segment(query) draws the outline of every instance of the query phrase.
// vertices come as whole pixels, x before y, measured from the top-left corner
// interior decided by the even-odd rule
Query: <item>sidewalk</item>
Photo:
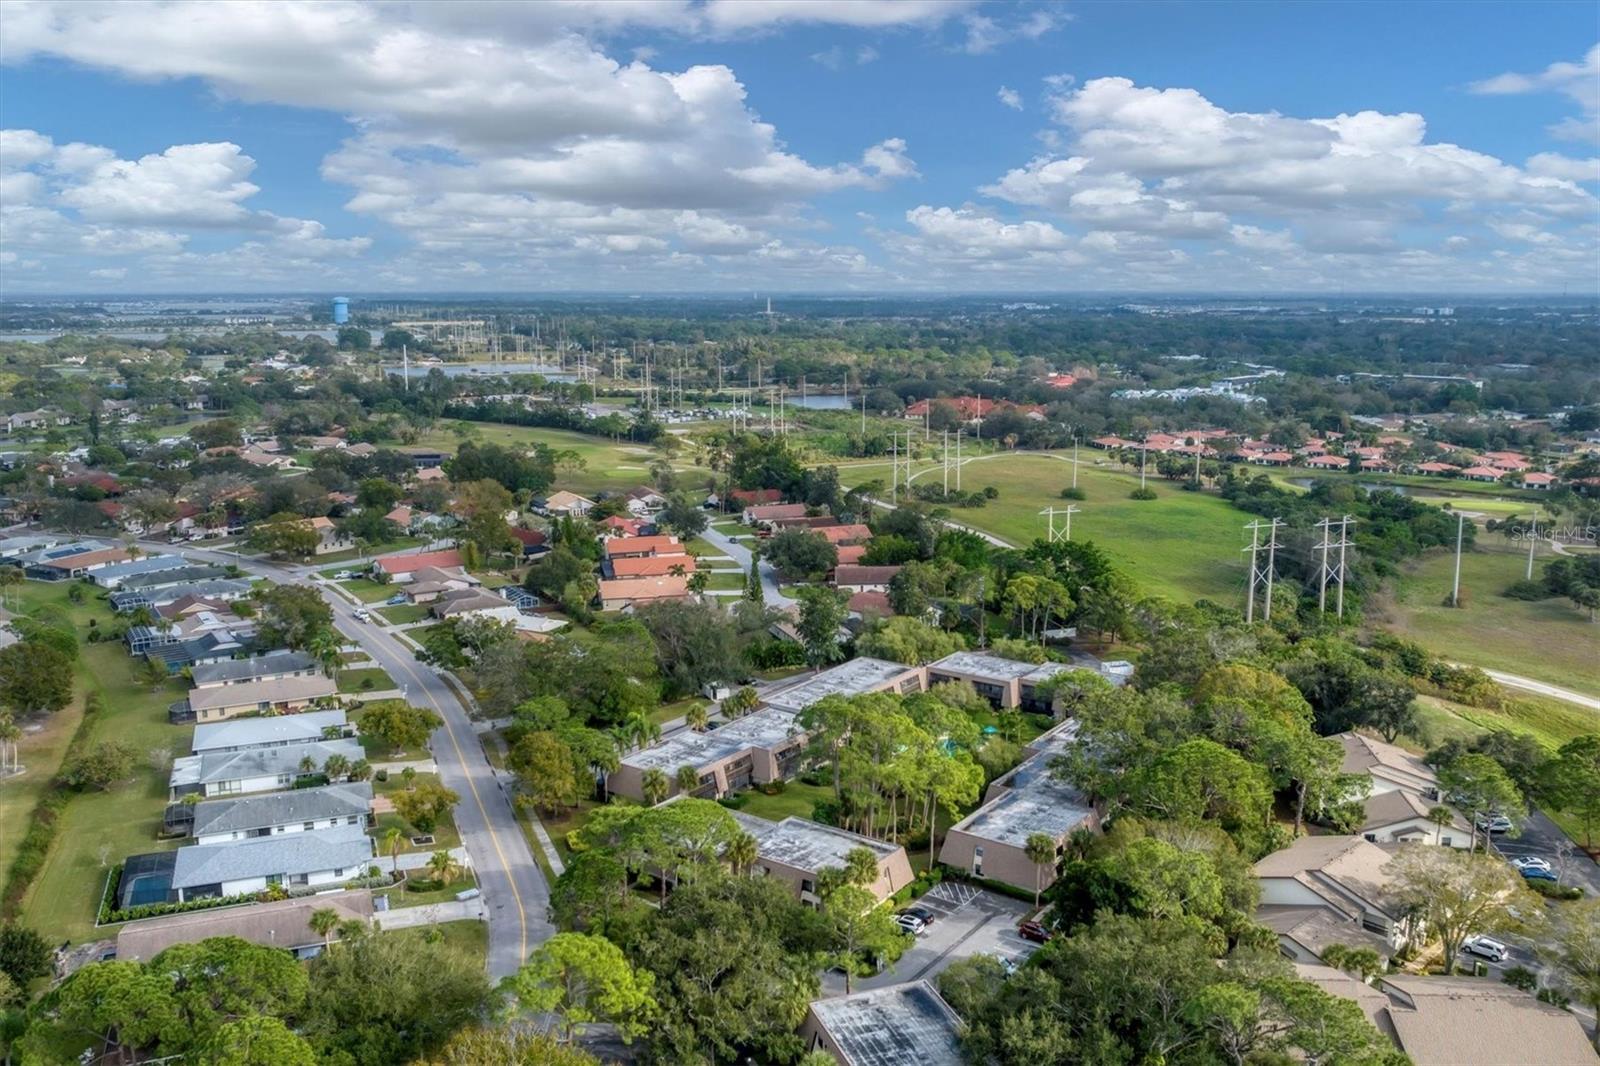
[[[387,931],[464,920],[486,920],[487,914],[481,895],[476,899],[464,901],[451,901],[375,912],[374,918],[380,929]]]

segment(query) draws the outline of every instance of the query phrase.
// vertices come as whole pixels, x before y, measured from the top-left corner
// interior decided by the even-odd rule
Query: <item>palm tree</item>
[[[732,870],[736,873],[742,875],[748,872],[759,858],[758,843],[754,836],[746,832],[741,832],[729,842],[723,856],[729,863]]]
[[[301,759],[299,765],[299,769],[302,775],[309,775],[317,772],[317,764],[314,758],[308,754]]]
[[[13,773],[20,772],[20,761],[19,742],[22,736],[22,730],[15,722],[11,713],[0,715],[0,775],[8,771]],[[10,759],[6,758],[9,753]]]
[[[441,884],[449,884],[460,878],[462,871],[461,866],[447,849],[441,849],[432,853],[428,861],[427,866]]]
[[[343,663],[340,641],[337,635],[330,631],[318,634],[309,641],[305,650],[315,658],[329,677],[337,682],[339,670]]]
[[[310,916],[308,923],[313,932],[324,937],[325,946],[331,945],[333,932],[340,925],[340,919],[337,911],[332,908],[319,908],[314,910]]]
[[[391,856],[392,872],[403,877],[403,873],[398,866],[398,854],[403,850],[408,838],[402,829],[392,826],[383,833],[382,840],[383,849]]]
[[[652,767],[644,772],[641,781],[641,790],[646,804],[652,806],[656,805],[664,801],[671,789],[671,783],[664,771],[657,767]]]
[[[366,923],[358,919],[347,919],[338,924],[337,929],[340,940],[345,941],[357,939],[366,935],[370,928]]]
[[[358,782],[368,780],[373,774],[373,768],[367,759],[361,758],[351,764],[347,775],[349,779]]]
[[[1436,825],[1436,834],[1435,845],[1440,844],[1442,836],[1442,828],[1453,823],[1455,812],[1447,806],[1438,805],[1429,809],[1424,818]]]
[[[876,856],[868,849],[863,847],[849,849],[845,857],[845,878],[849,884],[866,887],[878,879],[880,870]]]
[[[693,793],[699,786],[700,773],[695,766],[687,764],[679,768],[675,776],[678,790],[685,794]]]
[[[8,565],[0,568],[0,596],[3,596],[4,601],[8,607],[11,601],[13,588],[21,584],[24,579],[22,568]]]
[[[407,791],[414,791],[414,782],[416,775],[415,767],[407,766],[401,770],[401,777]]]
[[[705,732],[709,719],[709,711],[705,704],[697,702],[689,707],[685,714],[685,722],[694,732]]]
[[[324,773],[331,779],[337,779],[347,776],[351,766],[349,758],[339,754],[333,754],[328,757],[323,766]]]
[[[1042,877],[1044,868],[1047,863],[1053,866],[1056,856],[1056,840],[1046,833],[1033,833],[1027,837],[1025,844],[1025,854],[1028,860],[1035,864],[1035,908],[1038,909],[1042,888]]]

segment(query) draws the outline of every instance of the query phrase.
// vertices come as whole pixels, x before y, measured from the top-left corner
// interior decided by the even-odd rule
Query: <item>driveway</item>
[[[336,628],[390,675],[413,705],[427,707],[439,714],[444,724],[431,738],[431,748],[442,783],[462,797],[454,813],[461,839],[477,876],[489,922],[488,972],[495,980],[517,972],[532,950],[555,933],[547,918],[549,888],[516,819],[509,797],[496,781],[465,708],[450,687],[434,671],[417,663],[410,649],[376,623],[362,623],[354,617],[355,606],[314,578],[307,581],[306,568],[280,568],[263,560],[237,557],[231,553],[152,543],[145,547],[180,550],[189,555],[237,565],[252,575],[282,582],[287,576],[318,589],[332,609]]]
[[[738,563],[741,570],[747,575],[753,556],[751,550],[710,525],[699,535],[724,555]],[[763,587],[764,601],[769,606],[785,608],[793,605],[796,601],[782,592],[771,564],[761,563],[759,570]]]
[[[934,912],[938,917],[893,968],[875,976],[853,978],[852,991],[874,988],[926,978],[932,980],[952,963],[975,955],[988,954],[1023,962],[1039,945],[1023,940],[1017,932],[1017,924],[1033,910],[1029,904],[959,882],[943,882],[913,903]],[[844,994],[844,975],[830,970],[823,975],[823,992],[830,996]]]

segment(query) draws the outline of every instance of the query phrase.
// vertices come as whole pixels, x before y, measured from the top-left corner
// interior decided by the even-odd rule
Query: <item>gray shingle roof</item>
[[[175,760],[173,771],[173,784],[209,784],[218,782],[293,773],[297,775],[302,760],[308,756],[320,767],[330,755],[338,754],[353,762],[365,757],[360,743],[349,739],[306,744],[197,755]]]
[[[204,801],[195,805],[192,835],[199,836],[256,829],[365,814],[370,810],[373,795],[372,786],[364,781],[316,788]]]
[[[342,709],[239,719],[196,725],[191,750],[198,753],[316,742],[323,739],[323,730],[328,727],[344,727],[347,723],[346,714]]]
[[[309,654],[302,652],[279,652],[250,658],[197,666],[192,669],[193,682],[197,687],[227,683],[237,683],[309,669],[315,665],[315,661]]]
[[[179,849],[171,886],[176,889],[197,887],[264,876],[304,874],[339,869],[352,870],[366,864],[373,856],[373,844],[362,827],[342,827],[335,829],[257,838],[241,842],[208,846],[190,846]]]
[[[313,675],[271,679],[238,684],[192,689],[188,697],[191,707],[197,710],[240,707],[263,703],[271,704],[327,697],[337,693],[337,684],[325,675]]]

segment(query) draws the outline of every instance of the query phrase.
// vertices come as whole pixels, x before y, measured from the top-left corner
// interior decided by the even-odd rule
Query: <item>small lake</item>
[[[853,401],[850,396],[837,394],[812,394],[802,397],[793,393],[786,393],[784,397],[784,405],[816,410],[841,410],[853,408]]]

